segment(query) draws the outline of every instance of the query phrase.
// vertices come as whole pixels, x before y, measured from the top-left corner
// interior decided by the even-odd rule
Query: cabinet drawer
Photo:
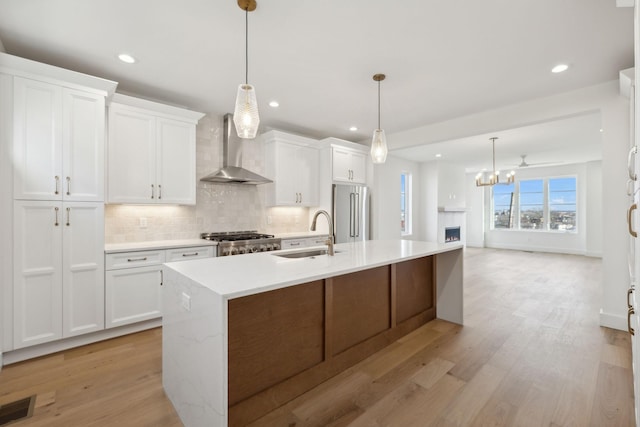
[[[166,250],[166,255],[165,262],[182,261],[201,258],[213,257],[214,251],[213,252],[214,247],[210,246],[203,246],[199,247],[194,247],[184,248],[170,249]]]
[[[281,249],[289,249],[302,248],[307,246],[307,240],[305,239],[283,239],[281,242]]]
[[[141,251],[106,254],[105,265],[105,269],[109,270],[138,267],[152,265],[157,265],[165,262],[165,252],[162,250],[158,250],[154,251]]]
[[[326,242],[328,238],[328,234],[324,236],[320,236],[309,238],[307,240],[307,246],[319,246],[326,245]]]

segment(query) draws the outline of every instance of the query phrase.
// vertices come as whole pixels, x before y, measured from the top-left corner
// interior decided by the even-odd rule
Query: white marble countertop
[[[167,249],[173,248],[188,247],[211,246],[216,246],[218,242],[214,242],[203,239],[182,239],[180,240],[171,240],[149,241],[139,242],[119,243],[105,244],[105,253],[111,253],[135,251]]]
[[[276,238],[287,239],[291,239],[306,238],[320,236],[328,236],[328,232],[306,231],[300,231],[302,232],[279,233],[274,234]]]
[[[463,244],[457,243],[442,244],[407,240],[375,240],[363,242],[337,244],[335,256],[322,255],[311,258],[301,258],[293,259],[276,256],[274,252],[266,252],[227,257],[212,258],[168,263],[164,265],[172,269],[218,294],[228,299],[254,294],[312,281],[372,268],[379,266],[463,248]],[[284,253],[301,251],[296,249],[276,252]]]

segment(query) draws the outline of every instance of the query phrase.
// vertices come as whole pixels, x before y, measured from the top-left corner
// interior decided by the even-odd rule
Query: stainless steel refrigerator
[[[332,213],[334,224],[334,229],[335,243],[341,243],[357,241],[369,240],[370,217],[369,196],[369,192],[366,186],[343,184],[333,184]]]

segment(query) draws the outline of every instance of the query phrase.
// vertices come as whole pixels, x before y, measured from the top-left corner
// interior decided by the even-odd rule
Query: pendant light
[[[388,151],[384,129],[381,129],[380,122],[380,82],[387,77],[383,74],[376,74],[372,77],[374,81],[378,82],[378,127],[374,130],[371,148],[371,156],[374,164],[380,164],[385,163]]]
[[[254,87],[248,83],[248,12],[255,10],[257,5],[255,0],[238,0],[238,6],[245,11],[245,83],[239,85],[235,104],[233,119],[239,138],[252,139],[256,137],[260,119],[259,116],[256,96]]]
[[[487,186],[492,186],[500,183],[499,179],[500,171],[496,171],[495,162],[495,141],[499,137],[493,137],[489,139],[492,141],[492,156],[493,166],[492,173],[488,177],[481,172],[477,174],[475,178],[476,186],[480,187]],[[503,184],[509,184],[514,182],[515,178],[515,173],[516,172],[512,171],[506,175],[507,181]]]

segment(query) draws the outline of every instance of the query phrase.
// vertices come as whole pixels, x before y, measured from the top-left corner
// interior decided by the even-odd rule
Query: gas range
[[[217,249],[217,256],[226,256],[278,250],[281,248],[281,238],[276,238],[272,235],[259,233],[255,230],[249,231],[220,232],[216,233],[202,233],[200,238],[218,242]]]

